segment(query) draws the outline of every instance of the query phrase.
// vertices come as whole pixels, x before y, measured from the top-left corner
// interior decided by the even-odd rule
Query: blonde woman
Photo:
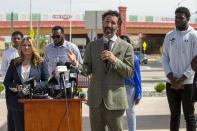
[[[8,113],[8,131],[14,131],[12,130],[20,131],[24,131],[24,112],[23,103],[19,103],[18,100],[20,98],[18,94],[22,89],[23,88],[22,83],[24,81],[31,77],[35,77],[36,78],[36,82],[34,83],[35,89],[34,88],[34,93],[43,91],[47,87],[49,75],[46,63],[42,60],[44,59],[40,57],[38,49],[35,41],[29,37],[23,39],[21,44],[18,49],[19,57],[12,60],[9,67],[5,77],[4,84],[6,88],[6,98]]]

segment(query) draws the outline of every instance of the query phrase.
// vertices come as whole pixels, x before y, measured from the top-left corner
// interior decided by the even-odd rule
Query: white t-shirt
[[[12,47],[8,48],[8,49],[4,51],[2,58],[1,69],[3,78],[4,76],[5,78],[6,73],[12,59],[19,57],[17,49],[13,47]]]

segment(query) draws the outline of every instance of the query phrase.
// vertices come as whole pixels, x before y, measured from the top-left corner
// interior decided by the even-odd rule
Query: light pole
[[[70,43],[72,40],[72,17],[71,13],[72,15],[71,10],[71,1],[73,0],[70,0],[70,17],[71,15],[70,22],[70,33],[69,37]]]
[[[30,1],[30,31],[31,33],[32,23],[32,15],[31,11],[32,5],[31,4],[31,0]]]

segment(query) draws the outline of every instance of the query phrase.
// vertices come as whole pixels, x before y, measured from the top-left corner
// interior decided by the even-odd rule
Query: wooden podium
[[[25,125],[25,131],[65,131],[69,131],[68,126],[68,119],[69,117],[69,123],[70,131],[82,131],[82,101],[84,101],[84,99],[35,99],[22,99],[18,101],[24,103],[24,107]],[[67,116],[66,106],[66,102],[67,102],[68,112],[68,117]],[[59,126],[59,130],[58,129]]]

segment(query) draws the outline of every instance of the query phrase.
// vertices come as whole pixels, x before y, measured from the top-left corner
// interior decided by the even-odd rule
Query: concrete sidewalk
[[[170,121],[169,110],[167,100],[167,98],[165,97],[143,97],[139,105],[136,106],[137,127],[137,131],[169,131],[169,119]],[[6,131],[6,120],[7,112],[5,103],[5,99],[0,99],[0,131]],[[83,118],[83,131],[92,131],[90,130],[89,115],[89,110],[87,105],[85,104],[83,104],[83,110],[82,108],[83,114],[82,112]],[[182,115],[181,120],[181,124],[180,126],[181,130],[179,131],[185,131],[185,123]],[[128,131],[126,117],[125,115],[124,126],[124,131]]]

